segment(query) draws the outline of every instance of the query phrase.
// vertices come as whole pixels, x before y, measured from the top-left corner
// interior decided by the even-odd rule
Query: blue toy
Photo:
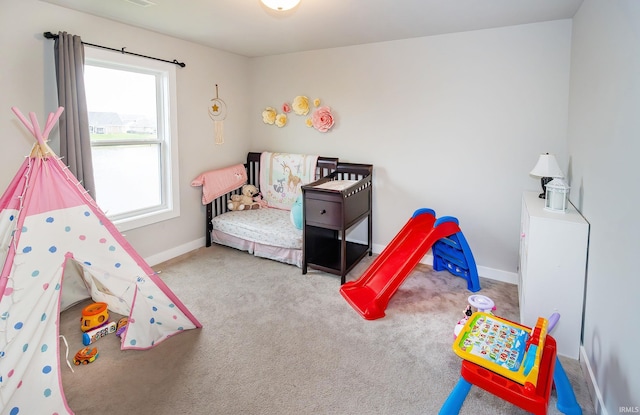
[[[432,248],[433,260],[433,267],[435,271],[439,271],[446,270],[455,275],[464,278],[467,282],[468,290],[472,292],[478,292],[480,288],[476,264],[470,248],[462,232],[457,233],[441,239],[435,242]]]
[[[299,195],[292,206],[290,216],[292,224],[298,229],[301,230],[303,226],[303,200],[302,195]]]

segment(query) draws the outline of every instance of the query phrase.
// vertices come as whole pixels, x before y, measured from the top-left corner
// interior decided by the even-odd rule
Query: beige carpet
[[[215,246],[202,249],[154,268],[203,325],[202,329],[188,331],[167,340],[149,351],[120,351],[118,338],[112,334],[95,343],[101,354],[93,364],[76,367],[74,374],[62,363],[63,385],[69,405],[78,415],[125,414],[302,414],[436,414],[459,378],[460,360],[452,351],[453,329],[467,303],[466,281],[447,272],[435,272],[428,266],[418,266],[390,301],[385,318],[373,321],[365,320],[351,308],[339,293],[339,277],[313,270],[303,276],[299,268],[255,257],[229,248]],[[521,414],[525,412],[473,386],[460,413],[477,415]],[[496,314],[516,321],[518,317],[517,286],[481,279],[482,294],[492,298],[498,307]],[[560,358],[585,415],[594,414],[587,386],[577,361]],[[61,314],[61,331],[70,343],[70,356],[82,347],[79,320],[81,309],[89,302],[83,302]],[[367,257],[346,279],[356,279],[373,260]],[[549,414],[558,414],[554,390]]]

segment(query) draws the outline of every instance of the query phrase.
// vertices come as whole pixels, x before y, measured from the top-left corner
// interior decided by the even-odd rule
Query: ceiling
[[[563,19],[573,17],[584,0],[304,0],[293,10],[278,13],[269,10],[256,0],[40,0],[54,4],[248,57],[255,57],[402,39]],[[135,3],[152,4],[144,6]],[[62,31],[66,28],[53,28]]]

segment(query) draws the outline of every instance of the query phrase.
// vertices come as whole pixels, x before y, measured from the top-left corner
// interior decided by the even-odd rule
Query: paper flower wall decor
[[[326,132],[331,129],[334,124],[334,120],[331,111],[330,107],[324,106],[318,108],[313,112],[311,120],[312,122],[312,126],[317,130],[321,132]]]
[[[286,125],[287,121],[287,115],[283,113],[276,115],[276,117],[275,122],[276,126],[281,128],[282,127]]]
[[[276,119],[276,111],[275,109],[271,107],[267,107],[262,113],[263,122],[267,124],[274,124]]]
[[[310,110],[310,101],[308,97],[300,95],[294,98],[291,104],[284,102],[281,107],[282,113],[278,113],[276,109],[269,106],[264,109],[262,113],[263,123],[271,125],[275,125],[280,128],[284,127],[289,121],[287,114],[293,111],[294,114],[306,116],[311,112],[310,117],[305,119],[305,125],[313,128],[320,132],[327,132],[334,126],[334,118],[330,107],[326,106],[320,106],[321,102],[320,98],[315,98],[312,102],[314,109]]]
[[[307,115],[309,111],[309,101],[307,97],[305,96],[296,96],[293,101],[292,107],[295,114],[300,115]]]

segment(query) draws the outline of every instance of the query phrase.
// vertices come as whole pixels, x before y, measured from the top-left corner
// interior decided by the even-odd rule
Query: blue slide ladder
[[[461,231],[446,238],[442,238],[435,242],[432,248],[433,262],[433,269],[436,271],[446,270],[453,274],[466,280],[468,291],[475,292],[481,290],[475,261],[470,248],[462,232]]]

